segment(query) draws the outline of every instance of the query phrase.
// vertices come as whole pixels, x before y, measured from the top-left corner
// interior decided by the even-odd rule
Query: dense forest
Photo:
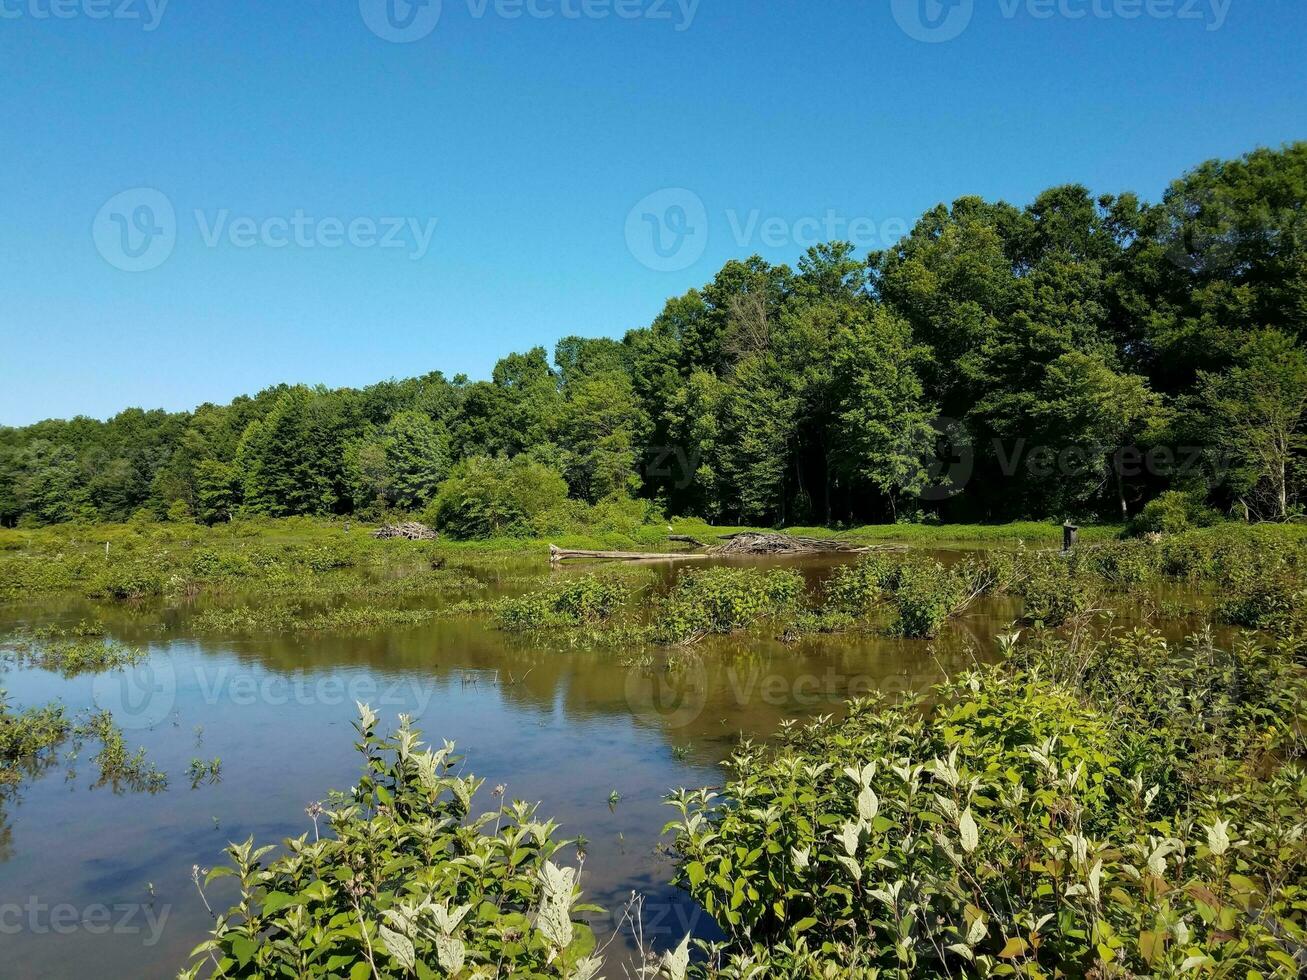
[[[1174,182],[1156,205],[1129,193],[1096,197],[1079,184],[1051,188],[1023,208],[969,196],[932,209],[894,247],[863,257],[841,242],[812,248],[794,269],[755,258],[727,263],[709,284],[672,299],[654,322],[617,340],[572,338],[500,359],[489,382],[440,374],[340,390],[285,385],[181,414],[129,409],[105,422],[84,418],[0,429],[0,525],[151,518],[219,522],[241,515],[366,514],[431,508],[440,522],[465,535],[510,531],[539,509],[642,497],[665,512],[754,525],[1081,516],[1121,520],[1164,491],[1181,491],[1193,505],[1266,520],[1295,516],[1302,479],[1303,422],[1307,401],[1307,142],[1201,165]]]

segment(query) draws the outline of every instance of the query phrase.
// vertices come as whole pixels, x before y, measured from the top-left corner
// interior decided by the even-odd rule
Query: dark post
[[[1063,526],[1064,537],[1063,540],[1063,553],[1070,553],[1076,544],[1079,528],[1068,521]]]

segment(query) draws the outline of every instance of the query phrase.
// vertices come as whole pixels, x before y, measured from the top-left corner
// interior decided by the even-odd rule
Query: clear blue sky
[[[81,414],[104,417],[127,405],[183,409],[289,380],[351,386],[438,369],[485,377],[498,356],[571,333],[617,335],[654,317],[666,297],[708,280],[727,258],[755,253],[792,263],[826,214],[886,238],[933,204],[971,193],[1023,203],[1049,184],[1079,180],[1097,191],[1159,196],[1167,181],[1201,160],[1307,137],[1307,4],[1294,0],[972,0],[941,8],[936,0],[698,0],[615,0],[532,0],[533,6],[445,0],[430,34],[401,44],[382,38],[427,30],[434,7],[385,9],[386,0],[171,0],[52,0],[0,0],[0,160],[0,425]],[[675,224],[670,204],[701,200],[707,224],[700,257],[696,247],[665,264],[628,245],[628,217],[641,199],[666,187],[691,191],[656,199],[654,213]],[[174,208],[177,228],[165,261],[148,271],[128,273],[112,236],[164,227],[126,191],[146,187]],[[380,248],[359,225],[355,245],[275,247],[298,212],[302,241],[329,241],[340,232],[319,219],[411,219],[421,231],[437,221],[425,255],[407,224],[398,248]],[[966,27],[942,44],[913,38],[932,22],[951,32]]]

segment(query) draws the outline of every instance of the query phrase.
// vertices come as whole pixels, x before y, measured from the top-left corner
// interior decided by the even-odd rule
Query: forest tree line
[[[928,211],[895,246],[864,257],[838,241],[810,249],[793,268],[754,258],[730,261],[703,287],[671,299],[653,323],[616,339],[572,337],[500,359],[487,382],[433,374],[350,389],[279,385],[249,397],[178,413],[129,409],[104,422],[82,417],[0,430],[0,524],[7,526],[152,517],[220,522],[241,515],[375,514],[432,509],[445,521],[489,533],[506,530],[533,508],[643,498],[667,513],[749,524],[826,524],[914,519],[983,520],[1074,516],[1123,519],[1166,490],[1183,492],[1195,505],[1266,520],[1297,514],[1307,403],[1307,142],[1201,165],[1175,181],[1157,204],[1128,193],[1095,197],[1083,185],[1054,186],[1023,208],[970,196]]]

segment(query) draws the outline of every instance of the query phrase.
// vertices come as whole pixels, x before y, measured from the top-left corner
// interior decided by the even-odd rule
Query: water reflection
[[[861,635],[809,638],[797,643],[730,639],[701,643],[689,655],[657,651],[640,658],[609,652],[552,650],[495,631],[474,618],[439,618],[421,628],[357,636],[280,637],[234,641],[195,637],[186,628],[196,608],[111,609],[80,601],[8,607],[2,630],[23,623],[99,620],[124,641],[149,647],[149,660],[133,672],[68,680],[39,670],[12,671],[3,684],[18,706],[61,700],[74,711],[106,705],[126,729],[129,750],[144,745],[152,762],[172,776],[169,790],[154,798],[94,789],[87,759],[62,759],[58,770],[30,780],[4,802],[7,821],[0,840],[0,932],[6,976],[172,977],[209,925],[191,882],[191,866],[220,864],[227,840],[273,841],[311,829],[303,808],[333,788],[346,788],[357,775],[350,724],[356,700],[368,701],[384,719],[411,713],[429,740],[453,739],[489,788],[504,783],[509,796],[540,802],[569,835],[588,839],[583,884],[590,899],[617,914],[633,889],[646,893],[646,933],[659,947],[675,943],[690,927],[709,935],[712,927],[668,881],[672,864],[659,847],[659,831],[671,814],[662,801],[671,787],[718,784],[721,762],[741,737],[767,737],[786,718],[836,711],[846,698],[872,690],[919,691],[993,651],[992,639],[1018,612],[1011,602],[988,598],[934,643]],[[222,781],[192,789],[185,770],[194,758],[222,759]],[[518,592],[531,584],[520,569],[486,577],[488,595]],[[767,561],[800,569],[815,582],[839,560]],[[105,930],[101,908],[136,917]],[[665,588],[676,571],[663,565],[650,574]],[[73,913],[59,930],[52,927],[55,906]],[[624,956],[620,940],[610,952],[610,962]],[[230,898],[218,885],[212,901]]]

